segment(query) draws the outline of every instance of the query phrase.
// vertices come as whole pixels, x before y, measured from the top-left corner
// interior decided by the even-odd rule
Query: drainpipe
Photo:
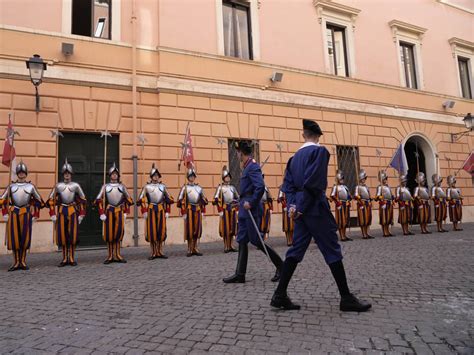
[[[136,65],[137,67],[136,58],[136,5],[135,0],[132,0],[132,14],[131,18],[132,28],[132,111],[133,133],[133,153],[132,157],[133,165],[133,198],[136,202],[138,198],[138,167],[137,144],[137,80]],[[133,233],[134,247],[138,247],[138,207],[135,203],[134,206]]]

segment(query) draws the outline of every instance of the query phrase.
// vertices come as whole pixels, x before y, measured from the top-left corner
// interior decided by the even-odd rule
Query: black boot
[[[358,300],[354,295],[350,293],[348,286],[345,272],[342,260],[340,260],[334,263],[329,264],[332,274],[335,280],[341,297],[340,308],[341,311],[350,312],[365,312],[371,308],[371,304],[365,301]]]
[[[295,258],[287,258],[283,264],[281,268],[280,278],[279,283],[275,291],[270,304],[273,307],[286,310],[298,310],[301,308],[299,304],[294,304],[288,296],[287,293],[287,288],[293,274],[298,264]]]
[[[275,265],[276,269],[275,273],[271,280],[273,282],[277,282],[280,278],[280,271],[283,264],[282,260],[276,251],[269,246],[269,245],[265,244],[267,250],[270,257],[270,259],[274,265]],[[259,243],[258,249],[265,253],[265,251],[262,245],[260,244]]]
[[[239,245],[237,265],[235,274],[229,277],[223,279],[224,284],[225,283],[245,283],[245,276],[247,267],[248,253],[248,247],[247,243],[240,243]]]

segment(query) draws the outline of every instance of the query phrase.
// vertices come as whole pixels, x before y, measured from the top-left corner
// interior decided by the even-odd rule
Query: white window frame
[[[470,79],[470,84],[471,94],[474,99],[474,76],[473,72],[474,54],[474,42],[467,41],[459,38],[454,37],[448,40],[451,47],[452,53],[454,60],[457,75],[458,90],[460,98],[465,99],[462,94],[462,90],[460,76],[458,57],[466,58],[469,60],[468,67]]]
[[[259,20],[258,11],[261,5],[259,0],[243,0],[241,1],[236,1],[244,5],[249,6],[250,15],[251,31],[250,35],[251,37],[253,61],[260,61],[260,39]],[[223,6],[223,0],[215,0],[217,33],[217,54],[220,55],[225,56],[224,41]]]
[[[388,23],[392,30],[392,35],[394,43],[398,62],[400,83],[401,86],[410,89],[406,83],[404,66],[403,67],[400,55],[400,42],[404,42],[413,45],[414,52],[416,79],[418,87],[413,90],[423,90],[425,86],[424,81],[422,57],[422,44],[423,36],[427,29],[421,27],[396,20],[393,20]]]
[[[347,57],[349,73],[348,77],[354,78],[356,75],[355,49],[354,40],[355,22],[360,10],[355,8],[340,4],[333,1],[321,0],[314,0],[313,3],[317,11],[318,21],[321,25],[321,30],[323,46],[325,69],[325,73],[332,74],[331,69],[330,60],[328,52],[327,36],[326,32],[328,23],[345,28],[344,33],[345,37]],[[344,76],[338,76],[342,78]]]
[[[111,38],[107,39],[99,38],[92,36],[90,38],[103,40],[108,41],[112,40],[115,41],[121,41],[121,4],[122,0],[112,0],[111,19],[111,25]],[[62,33],[68,35],[72,35],[72,4],[73,0],[62,0]]]

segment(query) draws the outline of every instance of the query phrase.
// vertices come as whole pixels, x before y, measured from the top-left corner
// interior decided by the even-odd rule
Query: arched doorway
[[[408,166],[407,180],[407,185],[412,193],[417,185],[415,180],[418,169],[425,174],[428,186],[431,186],[431,177],[438,170],[435,147],[431,143],[422,133],[412,133],[404,140],[404,150],[406,155]],[[416,220],[417,214],[417,209],[414,209],[414,220]],[[418,163],[417,160],[417,152],[418,154]]]

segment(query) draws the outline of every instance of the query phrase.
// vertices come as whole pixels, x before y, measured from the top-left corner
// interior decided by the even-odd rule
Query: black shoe
[[[106,265],[113,263],[115,261],[111,259],[107,259],[102,263]]]
[[[168,259],[168,256],[167,256],[163,254],[158,256],[155,258],[164,259]]]
[[[226,250],[228,249],[224,250],[224,254],[225,252],[226,254],[230,252],[230,250]]]
[[[285,310],[298,310],[302,307],[301,306],[292,302],[290,298],[286,295],[279,295],[275,293],[272,298],[270,305],[273,307]]]
[[[116,262],[121,263],[126,263],[128,262],[124,259],[119,259],[117,260],[116,261]]]
[[[344,296],[342,297],[340,303],[340,310],[344,312],[363,312],[367,311],[371,308],[371,304],[365,301],[361,300],[360,300],[352,294],[348,294],[350,295]]]
[[[61,261],[58,265],[58,267],[63,267],[69,264],[68,263],[67,261]]]
[[[191,254],[198,256],[202,256],[204,255],[200,252],[196,251]]]
[[[236,252],[239,250],[237,250],[233,248],[232,248],[228,251],[232,252]]]
[[[19,268],[19,266],[13,265],[8,269],[8,272],[12,272],[18,270]]]
[[[153,260],[157,257],[153,256],[150,256],[149,255],[148,260]]]
[[[277,269],[274,275],[271,280],[273,282],[278,282],[280,279],[280,271],[281,270]]]
[[[25,270],[26,271],[30,269],[28,265],[20,265],[20,267],[18,267],[22,270]]]
[[[376,238],[370,235],[367,235],[367,239],[373,239]]]
[[[77,262],[75,261],[74,261],[71,263],[68,264],[73,267],[77,266]]]
[[[192,257],[193,255],[193,253],[189,252],[185,255],[188,257]]]
[[[235,274],[231,276],[223,279],[223,282],[226,283],[245,283],[245,275],[244,275]]]

